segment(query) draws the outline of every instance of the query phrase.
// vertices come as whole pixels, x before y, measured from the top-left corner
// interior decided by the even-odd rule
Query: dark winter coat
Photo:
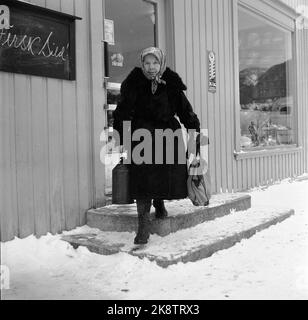
[[[132,131],[128,134],[133,134],[136,129],[148,129],[152,134],[152,144],[153,160],[155,159],[154,136],[154,129],[171,129],[174,131],[180,129],[181,125],[175,117],[176,114],[187,129],[195,129],[200,132],[200,122],[193,110],[183,91],[187,89],[178,74],[167,68],[162,78],[167,84],[159,84],[158,88],[154,96],[151,91],[151,81],[146,78],[140,68],[135,68],[121,85],[121,99],[114,113],[114,129],[120,133],[121,141],[120,143],[123,144],[122,126],[124,121],[132,121]],[[187,180],[188,176],[186,164],[178,164],[178,148],[186,154],[182,135],[180,139],[175,139],[174,148],[174,152],[175,164],[166,164],[166,141],[164,144],[164,159],[163,164],[144,164],[138,165],[133,162],[130,166],[131,196],[134,199],[164,199],[168,200],[179,199],[183,199],[187,197]],[[132,149],[141,142],[132,142]]]

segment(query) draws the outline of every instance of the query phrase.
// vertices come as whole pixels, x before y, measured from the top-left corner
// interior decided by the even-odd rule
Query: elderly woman
[[[181,125],[175,117],[176,114],[186,129],[194,129],[200,133],[200,123],[183,91],[187,89],[178,74],[166,67],[166,58],[161,49],[152,47],[144,50],[141,54],[141,68],[135,67],[121,85],[121,99],[114,113],[114,129],[120,134],[120,144],[123,146],[123,121],[131,121],[131,132],[124,133],[133,135],[138,129],[145,129],[151,133],[152,163],[137,163],[133,157],[130,169],[131,183],[130,187],[132,199],[136,199],[138,218],[138,231],[134,241],[135,244],[146,244],[149,238],[150,211],[153,200],[156,218],[161,219],[166,218],[168,213],[164,205],[164,200],[183,199],[187,197],[187,182],[188,174],[186,162],[180,160],[189,156],[185,150],[183,135],[175,135],[171,145],[170,139],[166,139],[160,148],[155,147],[155,133],[159,128],[162,132],[170,128],[174,132],[181,130]],[[170,164],[167,154],[171,149],[175,160]],[[161,154],[162,162],[155,163],[157,153]],[[132,150],[139,143],[132,141]],[[196,152],[200,152],[200,146]]]

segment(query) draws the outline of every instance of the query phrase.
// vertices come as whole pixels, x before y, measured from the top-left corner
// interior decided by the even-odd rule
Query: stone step
[[[181,263],[194,262],[208,257],[220,250],[227,249],[244,239],[250,238],[257,232],[263,230],[288,218],[295,213],[293,209],[267,208],[260,207],[234,213],[212,221],[208,221],[189,229],[179,231],[164,237],[156,235],[151,236],[149,242],[146,246],[137,247],[132,244],[136,233],[120,232],[104,232],[97,229],[92,229],[88,228],[90,232],[81,234],[64,235],[61,239],[68,242],[76,248],[79,246],[85,246],[92,252],[105,255],[109,255],[123,252],[141,258],[146,258],[157,263],[160,266],[164,268],[174,264]]]
[[[168,212],[168,218],[163,220],[159,219],[155,219],[154,212],[154,207],[151,208],[151,224],[150,229],[152,234],[157,234],[161,236],[166,236],[179,230],[190,228],[206,221],[209,221],[229,214],[234,211],[246,210],[251,207],[251,198],[249,195],[236,193],[237,194],[223,194],[213,195],[209,206],[205,207],[195,207],[189,199],[174,201],[165,201],[165,205]],[[97,228],[103,231],[132,232],[137,230],[138,223],[137,218],[136,203],[129,205],[112,205],[97,209],[92,209],[87,212],[87,225],[93,228]]]

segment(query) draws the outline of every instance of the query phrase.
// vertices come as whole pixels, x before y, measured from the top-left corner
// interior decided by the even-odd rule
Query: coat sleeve
[[[200,154],[200,122],[197,115],[195,114],[191,105],[183,91],[181,91],[179,95],[179,100],[177,106],[177,114],[180,120],[188,131],[190,129],[195,129],[198,134],[196,138],[196,154]],[[189,140],[188,143],[192,143]]]
[[[133,90],[128,90],[127,86],[127,82],[126,80],[122,83],[121,88],[121,97],[116,109],[113,114],[113,129],[117,131],[119,135],[120,139],[119,144],[123,145],[123,122],[126,121],[131,121],[133,118],[134,103],[135,91]],[[124,134],[129,134],[129,132],[125,133]]]
[[[197,115],[195,114],[191,105],[183,91],[180,91],[179,98],[179,100],[177,104],[177,112],[176,112],[181,122],[182,122],[186,129],[194,129],[198,132],[200,132],[200,122]]]

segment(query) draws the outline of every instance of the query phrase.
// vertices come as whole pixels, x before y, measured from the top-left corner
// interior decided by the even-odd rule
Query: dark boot
[[[150,236],[150,218],[151,200],[137,200],[138,223],[138,231],[136,236],[134,240],[134,244],[145,244],[147,243]]]
[[[167,210],[166,209],[164,204],[164,200],[154,199],[153,201],[153,205],[155,208],[155,217],[158,219],[163,219],[167,218],[168,214]]]

